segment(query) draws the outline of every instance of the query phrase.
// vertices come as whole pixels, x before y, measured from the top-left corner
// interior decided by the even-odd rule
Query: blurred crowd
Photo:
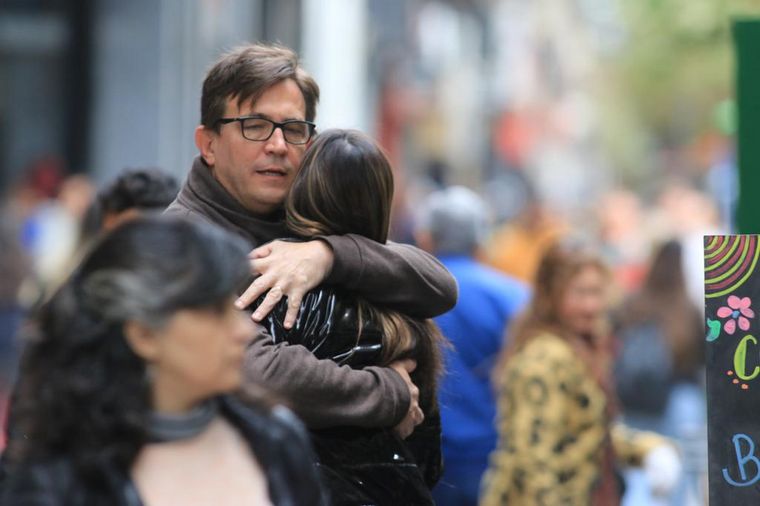
[[[32,414],[20,424],[44,433],[39,418],[45,411],[30,402],[34,386],[45,383],[44,364],[88,366],[77,356],[112,335],[95,317],[86,322],[88,335],[66,331],[66,317],[79,324],[77,295],[92,291],[95,309],[123,324],[124,339],[140,360],[124,368],[134,383],[157,385],[164,372],[151,369],[155,355],[180,362],[177,349],[153,349],[144,336],[158,332],[128,310],[155,303],[151,317],[164,319],[189,311],[193,327],[229,330],[239,349],[246,331],[231,303],[240,292],[238,267],[326,240],[337,258],[342,247],[371,265],[356,267],[357,260],[337,264],[319,280],[360,291],[368,286],[351,286],[354,267],[381,300],[364,301],[333,321],[334,308],[356,302],[321,285],[301,305],[301,316],[281,298],[286,287],[266,286],[279,293],[273,301],[255,283],[240,298],[254,290],[254,320],[263,307],[273,311],[268,320],[262,318],[277,346],[275,354],[300,353],[303,361],[281,376],[306,389],[316,357],[377,375],[390,368],[408,406],[388,418],[400,422],[394,429],[348,422],[350,430],[332,422],[347,414],[330,412],[330,398],[290,398],[321,463],[330,493],[354,493],[343,474],[356,478],[352,487],[390,497],[403,491],[440,504],[705,505],[707,457],[702,307],[702,235],[722,232],[718,209],[710,196],[688,183],[667,183],[646,199],[624,187],[610,190],[594,203],[557,211],[525,178],[521,201],[508,216],[497,216],[499,193],[446,184],[444,174],[406,188],[408,211],[391,217],[394,174],[388,160],[373,139],[351,131],[320,131],[312,140],[314,110],[303,119],[240,115],[197,127],[196,143],[201,152],[183,185],[158,168],[125,168],[115,179],[99,186],[84,174],[66,174],[54,159],[39,160],[6,193],[0,221],[0,419],[5,420],[22,353],[29,358],[28,380],[19,393],[19,405]],[[223,424],[218,441],[247,439],[275,495],[284,492],[275,476],[301,471],[310,457],[304,430],[276,410],[247,411],[226,396],[242,379],[234,374],[202,396],[173,384],[175,394],[198,396],[189,413],[208,431],[211,417],[220,416],[239,429],[238,433]],[[237,134],[228,152],[252,150],[274,142],[301,167],[298,175],[260,215],[247,216],[244,200],[255,201],[260,195],[232,195],[242,185],[232,167],[235,157],[213,143]],[[178,222],[149,221],[169,207],[192,218],[203,201],[215,217],[258,249],[244,251],[232,235]],[[307,335],[295,343],[297,330],[349,329],[349,350],[327,351]],[[160,490],[150,479],[164,456],[159,449],[136,461],[131,479],[143,490]],[[287,102],[292,76],[251,94],[249,106]],[[49,358],[28,318],[42,308],[42,327],[61,339]],[[94,275],[110,269],[133,271],[145,277],[143,290]],[[184,438],[169,419],[150,420],[162,443]],[[214,272],[226,280],[213,300],[194,300]],[[189,241],[176,267],[157,245]],[[264,441],[293,458],[287,465],[275,462],[256,442]],[[295,443],[284,446],[282,439],[252,429],[269,423]],[[393,448],[391,462],[363,462],[368,447],[385,456]],[[301,473],[316,505],[321,494],[311,472]],[[458,300],[450,311],[449,272],[458,285]],[[150,446],[122,419],[125,438]],[[114,461],[134,459],[137,450],[114,449]],[[372,468],[370,479],[382,476],[377,492],[357,469]],[[260,355],[246,361],[247,374],[275,373],[256,369]],[[89,274],[115,291],[124,290],[122,299],[100,290]],[[266,166],[262,178],[278,176],[286,169]],[[352,158],[336,147],[349,144],[362,155]],[[388,237],[405,239],[417,248],[385,243]],[[282,49],[240,49],[268,56]],[[302,241],[267,241],[291,233]],[[303,344],[314,356],[280,344]],[[399,460],[420,467],[411,476]],[[136,247],[141,233],[155,241]],[[167,343],[182,339],[165,328]],[[230,454],[250,466],[251,455]],[[101,365],[107,379],[111,355]],[[350,401],[358,412],[365,399]],[[155,302],[158,293],[174,305]],[[202,445],[195,449],[200,456],[210,448]]]
[[[677,444],[682,462],[681,477],[669,490],[670,504],[703,504],[707,461],[704,382],[703,318],[701,312],[701,235],[722,230],[714,204],[706,194],[688,185],[670,185],[649,203],[628,189],[609,191],[583,223],[573,223],[537,199],[527,202],[514,218],[495,224],[487,199],[464,187],[440,187],[419,196],[414,226],[416,243],[440,257],[459,282],[460,297],[456,308],[436,320],[453,346],[445,350],[445,371],[439,393],[442,407],[445,472],[436,490],[438,504],[475,504],[490,455],[498,443],[497,412],[498,383],[493,384],[497,359],[512,341],[511,324],[528,303],[536,281],[536,272],[546,250],[562,238],[581,237],[593,246],[609,269],[606,310],[612,338],[613,376],[620,417],[630,427],[664,434]],[[3,418],[17,368],[24,317],[63,281],[88,243],[101,230],[108,230],[138,210],[162,210],[175,197],[179,183],[157,169],[125,169],[118,179],[100,188],[83,174],[65,175],[53,161],[47,160],[35,165],[8,193],[2,212],[0,316],[0,414]],[[625,469],[626,505],[655,504],[644,470]]]

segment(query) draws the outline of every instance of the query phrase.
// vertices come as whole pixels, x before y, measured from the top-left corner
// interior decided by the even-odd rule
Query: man
[[[259,322],[284,295],[289,299],[285,327],[292,326],[304,293],[322,283],[343,285],[374,303],[402,311],[416,317],[432,317],[449,309],[456,301],[456,282],[435,258],[410,246],[376,243],[358,235],[330,236],[307,242],[268,241],[287,236],[282,206],[312,136],[319,92],[316,82],[300,67],[295,52],[283,47],[259,44],[240,47],[222,56],[206,75],[201,98],[201,125],[196,128],[195,141],[200,152],[176,200],[166,210],[171,214],[206,219],[246,238],[255,249],[251,252],[252,270],[257,277],[236,303],[243,309],[265,292],[267,296],[252,317]],[[246,366],[249,379],[264,384],[289,399],[295,411],[311,429],[345,425],[365,427],[395,426],[404,437],[424,418],[417,402],[418,393],[408,376],[415,365],[407,361],[392,364],[390,368],[369,367],[363,370],[340,368],[332,361],[319,361],[302,346],[273,345],[267,335],[261,333],[249,350]]]
[[[439,386],[444,462],[444,473],[433,493],[437,505],[477,505],[480,479],[487,466],[489,453],[496,447],[497,435],[494,425],[495,403],[490,379],[494,362],[502,347],[506,326],[527,301],[529,291],[521,283],[481,264],[476,260],[487,234],[487,212],[483,200],[468,188],[454,186],[431,194],[423,204],[416,232],[418,242],[423,248],[436,254],[457,279],[461,296],[454,309],[435,320],[453,346],[444,350],[446,372]]]

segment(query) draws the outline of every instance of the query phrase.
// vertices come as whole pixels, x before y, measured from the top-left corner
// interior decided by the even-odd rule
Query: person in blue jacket
[[[444,350],[445,374],[439,386],[444,472],[433,493],[437,505],[477,505],[480,479],[487,466],[488,456],[495,446],[497,438],[495,426],[495,402],[490,379],[492,366],[504,343],[505,331],[511,320],[528,300],[529,290],[520,282],[477,261],[478,251],[488,232],[488,213],[484,200],[466,187],[454,186],[432,193],[423,203],[416,228],[418,245],[437,256],[458,282],[460,295],[455,308],[434,319],[453,346]]]

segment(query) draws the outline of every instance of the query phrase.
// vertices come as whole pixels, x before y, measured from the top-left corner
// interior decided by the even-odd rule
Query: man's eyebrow
[[[248,117],[266,119],[272,121],[276,121],[272,117],[268,115],[263,113],[258,113],[253,112],[241,116]],[[282,120],[282,122],[293,121],[305,121],[305,119],[294,117],[287,117]]]

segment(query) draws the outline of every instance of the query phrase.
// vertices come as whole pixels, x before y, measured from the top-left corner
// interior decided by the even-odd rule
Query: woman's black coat
[[[430,489],[438,480],[442,471],[440,416],[436,405],[425,413],[425,420],[408,439],[402,441],[391,428],[381,429],[350,427],[338,427],[311,431],[313,444],[319,459],[318,465],[333,505],[433,505]],[[286,342],[292,345],[303,345],[321,359],[333,359],[337,364],[358,368],[380,365],[383,348],[382,332],[377,324],[365,315],[359,318],[357,299],[348,293],[328,288],[311,290],[304,296],[297,319],[292,329],[286,330],[283,325],[287,308],[285,299],[279,302],[263,322],[275,343]],[[262,296],[256,305],[264,301]]]
[[[248,443],[266,476],[270,498],[274,506],[299,506],[303,505],[324,506],[328,503],[313,463],[313,456],[306,433],[300,423],[291,412],[281,407],[274,407],[271,411],[252,407],[230,396],[220,396],[220,413],[234,426],[238,429]],[[131,479],[115,467],[106,467],[100,470],[99,476],[85,479],[77,475],[70,461],[62,457],[41,462],[12,464],[5,469],[7,475],[1,480],[0,493],[0,506],[139,506],[143,504]]]

